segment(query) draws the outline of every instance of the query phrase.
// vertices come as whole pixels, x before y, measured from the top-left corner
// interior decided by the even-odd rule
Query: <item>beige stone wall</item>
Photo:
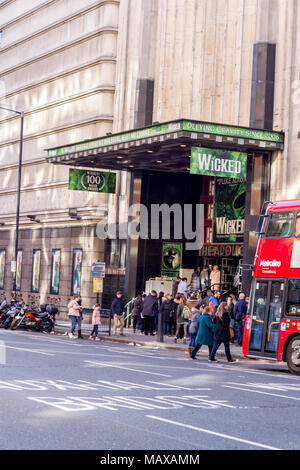
[[[91,307],[96,298],[92,291],[90,268],[93,261],[104,258],[104,242],[94,237],[85,236],[59,239],[48,238],[26,239],[27,229],[39,233],[37,229],[48,229],[79,226],[88,231],[106,213],[111,196],[103,194],[87,193],[68,190],[68,169],[63,166],[52,166],[45,162],[46,148],[94,138],[112,131],[113,122],[119,5],[119,0],[16,0],[0,5],[0,29],[2,36],[0,51],[0,106],[24,111],[25,115],[20,224],[20,246],[24,251],[22,288],[26,302],[30,293],[32,252],[34,248],[42,248],[41,286],[40,284],[41,300],[45,300],[49,292],[52,248],[62,248],[62,265],[60,295],[63,305],[67,303],[70,293],[73,248],[82,248],[84,252],[82,292],[86,306]],[[7,293],[13,288],[9,265],[14,253],[14,232],[16,208],[20,121],[18,116],[0,110],[0,221],[6,224],[0,228],[0,248],[7,249]],[[70,220],[68,209],[77,207],[82,221]],[[31,223],[27,217],[30,213],[36,216],[42,223]]]
[[[153,120],[162,122],[182,117],[238,125],[249,126],[253,51],[254,43],[260,41],[275,42],[277,47],[274,119],[274,129],[286,133],[285,151],[273,156],[271,195],[273,199],[300,198],[300,186],[295,177],[299,170],[300,88],[300,0],[122,0],[120,6],[121,17],[119,31],[114,130],[133,128],[134,119],[135,85],[137,78],[151,78],[155,80],[154,115]]]

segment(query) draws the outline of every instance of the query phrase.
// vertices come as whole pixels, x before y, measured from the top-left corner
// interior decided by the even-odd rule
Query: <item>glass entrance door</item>
[[[271,281],[263,280],[256,282],[254,295],[252,300],[253,304],[252,311],[252,321],[249,345],[249,354],[253,354],[272,358],[276,358],[277,356],[280,328],[280,324],[283,306],[284,281]]]

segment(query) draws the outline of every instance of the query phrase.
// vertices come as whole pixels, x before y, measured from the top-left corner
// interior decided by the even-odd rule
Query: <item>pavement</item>
[[[133,334],[132,329],[126,328],[124,330],[124,336],[120,336],[119,333],[115,336],[109,336],[108,333],[99,332],[99,338],[104,341],[126,344],[133,346],[164,349],[182,351],[188,353],[189,344],[183,344],[183,340],[179,339],[176,344],[173,337],[164,336],[164,341],[160,343],[157,339],[157,335],[153,336],[146,336],[140,332]],[[55,332],[59,334],[63,334],[70,331],[70,322],[66,321],[57,321],[55,325]],[[234,359],[244,359],[244,356],[242,352],[242,347],[235,343],[230,345],[231,354]],[[90,335],[92,328],[91,324],[86,324],[82,323],[82,336],[87,339]],[[225,356],[225,351],[223,343],[217,352],[216,356],[223,357]],[[198,354],[207,356],[207,346],[202,347]]]

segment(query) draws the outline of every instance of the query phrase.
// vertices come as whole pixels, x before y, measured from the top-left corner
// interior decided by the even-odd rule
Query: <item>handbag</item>
[[[190,310],[186,305],[183,310],[183,314],[182,315],[185,320],[189,320],[190,316]]]
[[[234,330],[230,325],[229,330],[231,339],[232,338],[234,338],[235,334]]]

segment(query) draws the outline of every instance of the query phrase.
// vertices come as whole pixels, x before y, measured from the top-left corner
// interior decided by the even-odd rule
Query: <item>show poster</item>
[[[211,149],[199,147],[192,147],[191,152],[191,156],[190,173],[193,174],[205,175],[219,177],[235,179],[246,179],[247,175],[247,153],[244,153],[235,151],[215,149]]]
[[[37,250],[33,250],[33,259],[32,278],[32,287],[31,291],[34,293],[39,293],[40,274],[41,256],[41,251],[42,250],[38,249]]]
[[[52,252],[52,262],[51,279],[50,292],[53,296],[59,294],[59,285],[60,275],[61,255],[61,250],[59,249],[53,249]]]
[[[22,271],[22,267],[23,251],[19,249],[17,257],[16,276],[16,291],[21,291],[21,281]]]
[[[183,244],[179,243],[163,242],[162,257],[161,276],[174,277],[178,274],[181,267],[182,255],[182,245]]]
[[[5,267],[6,251],[4,250],[0,250],[0,289],[4,289],[5,275]]]
[[[73,252],[73,266],[72,287],[72,295],[79,295],[81,294],[81,290],[82,268],[82,261],[83,253],[82,249],[74,249]]]
[[[245,213],[246,191],[246,181],[243,179],[239,180],[227,178],[216,178],[214,209],[214,218],[213,241],[215,243],[242,243],[244,238],[245,226]]]
[[[108,172],[103,172],[88,170],[74,169],[70,168],[69,171],[69,190],[74,190],[90,192],[103,193],[110,193],[114,194],[116,191],[116,173]]]

